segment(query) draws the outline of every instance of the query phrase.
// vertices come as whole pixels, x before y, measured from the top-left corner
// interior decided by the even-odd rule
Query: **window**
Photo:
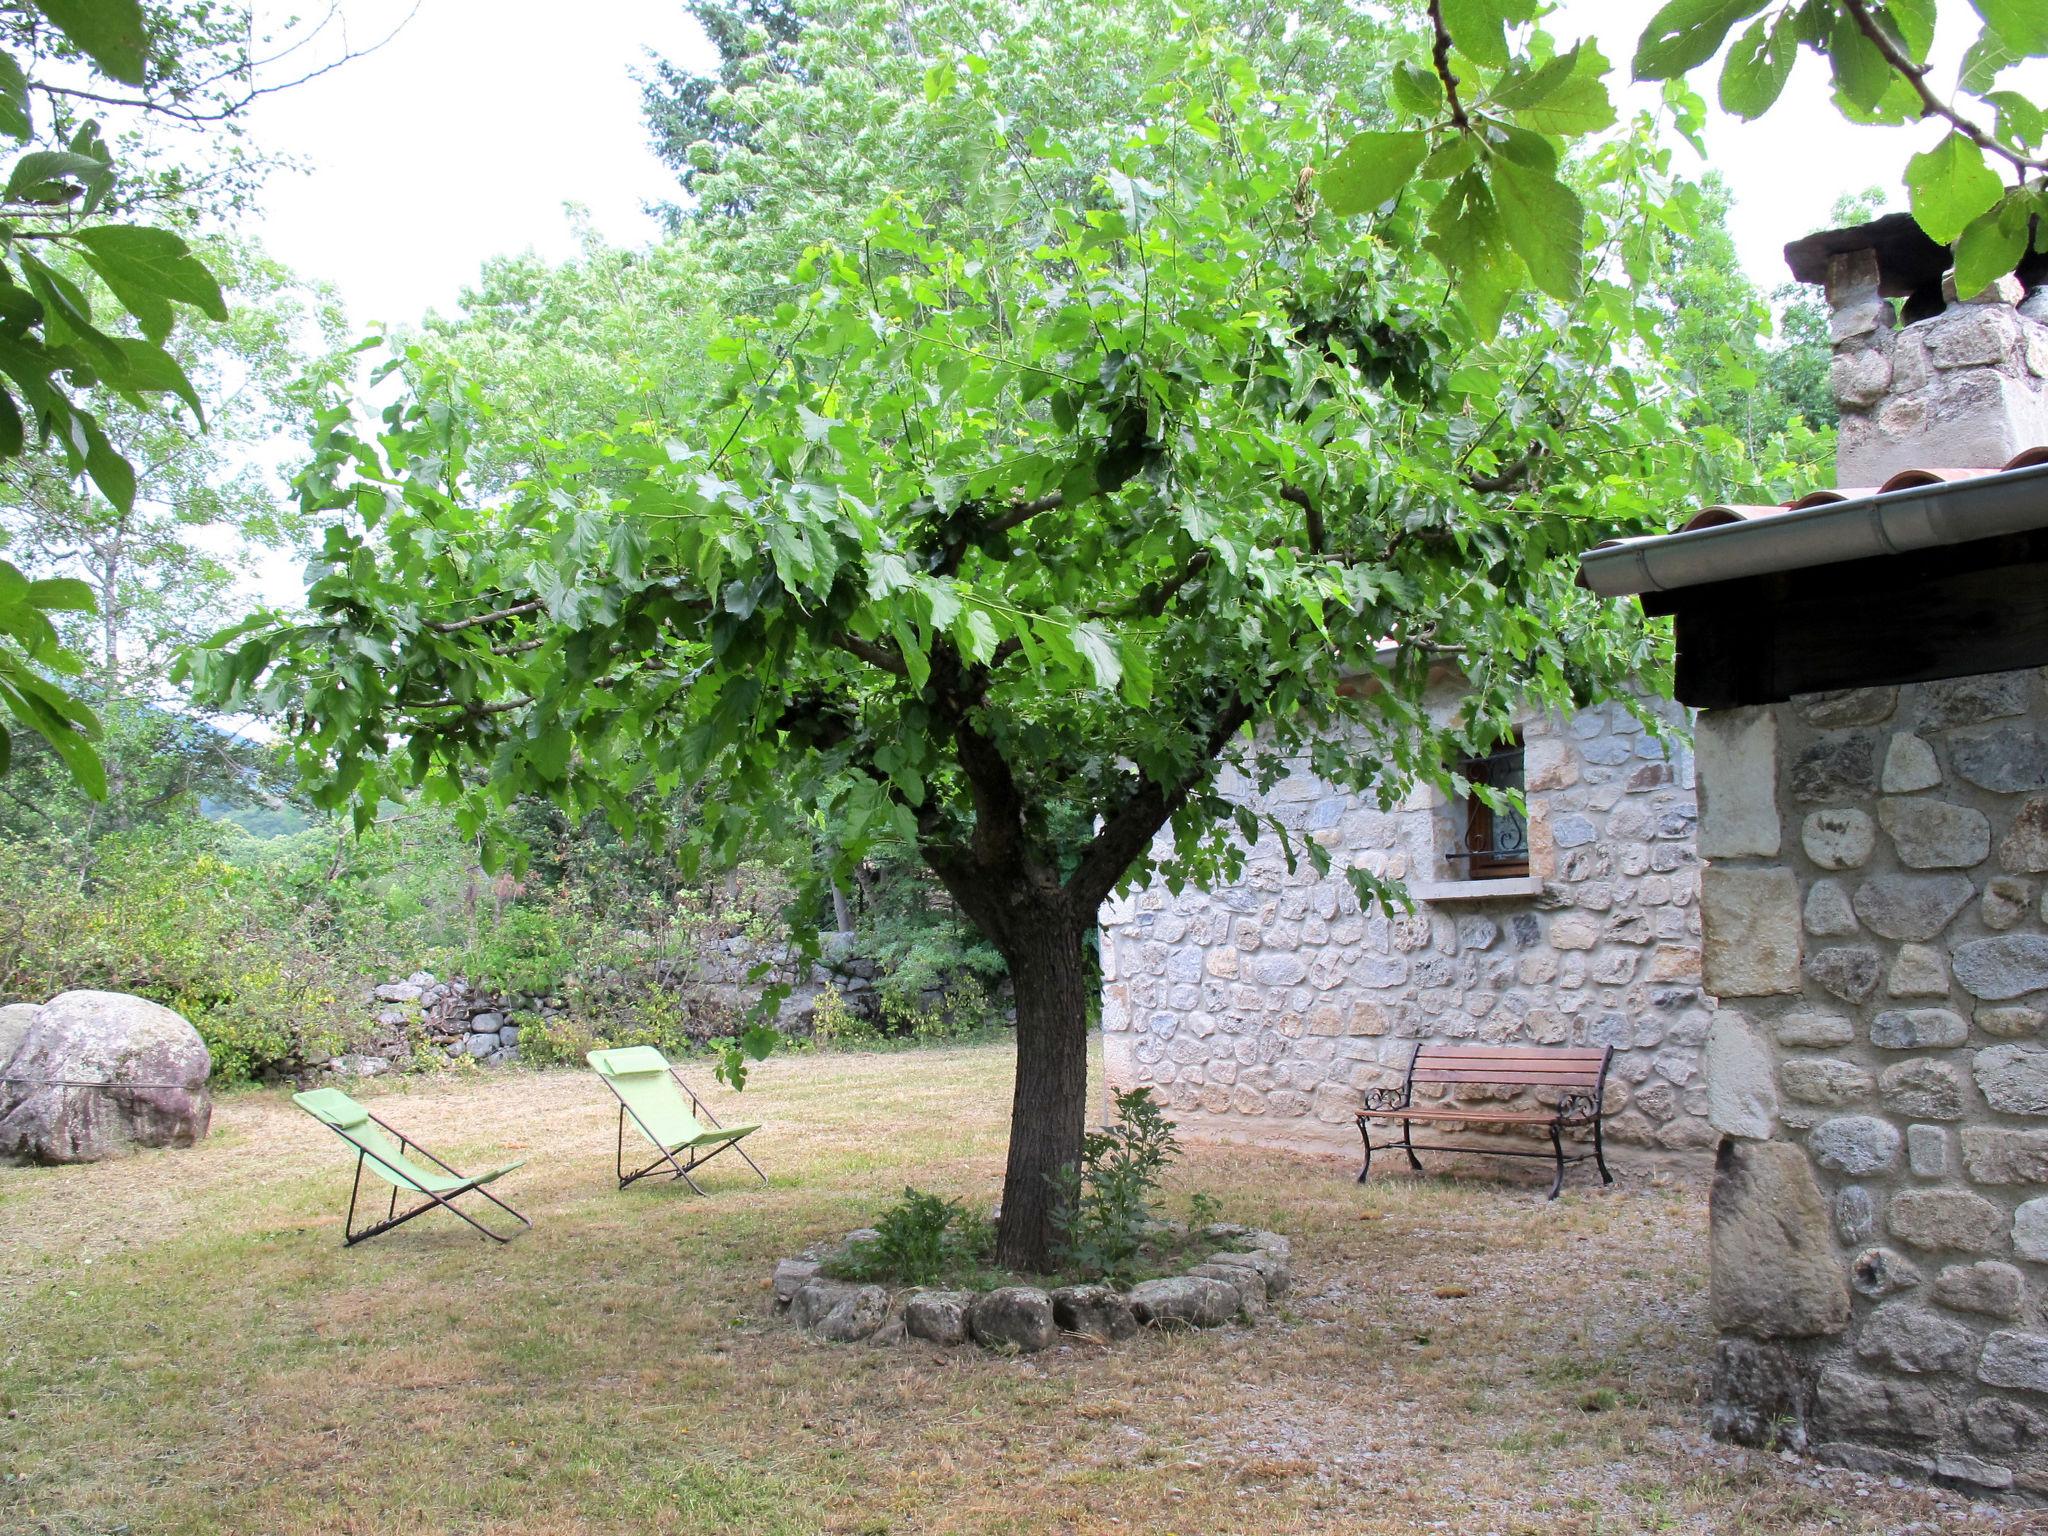
[[[1529,874],[1528,831],[1525,812],[1512,807],[1493,808],[1476,795],[1470,795],[1455,807],[1454,836],[1460,840],[1449,857],[1466,878],[1475,880],[1520,877]],[[1524,752],[1519,733],[1490,754],[1462,761],[1459,772],[1468,782],[1519,793],[1524,789]]]

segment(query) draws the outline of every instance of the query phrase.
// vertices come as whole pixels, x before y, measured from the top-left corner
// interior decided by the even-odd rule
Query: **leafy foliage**
[[[826,1264],[827,1272],[838,1278],[905,1286],[926,1286],[963,1277],[986,1266],[992,1257],[993,1232],[989,1223],[967,1211],[959,1202],[907,1187],[901,1198],[876,1217],[873,1237],[854,1242],[843,1255]]]
[[[1063,1180],[1055,1218],[1061,1234],[1058,1252],[1063,1264],[1081,1273],[1123,1282],[1132,1279],[1155,1224],[1160,1183],[1168,1167],[1180,1154],[1174,1126],[1146,1086],[1116,1094],[1114,1123],[1084,1135],[1080,1165]]]

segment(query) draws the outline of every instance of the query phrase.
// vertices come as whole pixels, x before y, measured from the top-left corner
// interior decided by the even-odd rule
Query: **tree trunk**
[[[1017,1056],[1009,1148],[998,1234],[998,1261],[1006,1267],[1038,1272],[1050,1269],[1056,1232],[1054,1218],[1059,1182],[1078,1166],[1086,1121],[1088,981],[1084,944],[1087,927],[1062,911],[1034,913],[1036,920],[1014,924],[1000,945],[1008,962],[1017,1006]]]

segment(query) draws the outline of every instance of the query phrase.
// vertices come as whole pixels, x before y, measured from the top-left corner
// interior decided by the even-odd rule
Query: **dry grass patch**
[[[273,1093],[227,1098],[203,1147],[82,1169],[0,1169],[0,1530],[28,1532],[275,1533],[913,1533],[1517,1533],[2022,1531],[2029,1517],[1711,1445],[1698,1432],[1707,1357],[1703,1191],[1627,1176],[1615,1190],[1544,1203],[1536,1185],[1389,1177],[1361,1192],[1341,1167],[1241,1149],[1195,1148],[1175,1182],[1219,1197],[1224,1214],[1291,1234],[1297,1287],[1263,1326],[1027,1357],[809,1345],[771,1315],[765,1277],[775,1257],[862,1222],[906,1183],[984,1204],[999,1185],[1012,1053],[1002,1045],[901,1054],[783,1057],[759,1071],[743,1105],[771,1185],[716,1164],[702,1201],[678,1186],[612,1188],[613,1104],[593,1077],[564,1072],[402,1085],[379,1094],[377,1112],[462,1162],[510,1151],[533,1160],[501,1187],[537,1224],[504,1250],[433,1214],[355,1251],[339,1247],[350,1165],[338,1140]]]

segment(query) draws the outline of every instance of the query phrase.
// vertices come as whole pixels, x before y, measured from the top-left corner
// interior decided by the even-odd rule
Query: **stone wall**
[[[1864,249],[1833,258],[1826,287],[1834,346],[1832,385],[1841,412],[1838,445],[1838,485],[1871,488],[1905,468],[2000,467],[2023,450],[2048,441],[2048,318],[2048,289],[2022,299],[2018,281],[2006,277],[1966,303],[1951,302],[1944,312],[1899,328],[1891,301],[1880,295],[1877,253]]]
[[[2048,1493],[2048,1197],[2048,1045],[2048,932],[2041,891],[2048,868],[2048,681],[2033,671],[1799,698],[1783,705],[1700,716],[1705,983],[1721,998],[1704,1064],[1722,1144],[1713,1200],[1713,1309],[1719,1331],[1714,1426],[1741,1441],[1803,1443],[1833,1462],[2042,1498]]]
[[[1620,706],[1523,721],[1530,827],[1530,878],[1473,882],[1451,860],[1454,808],[1429,789],[1388,812],[1300,770],[1260,797],[1240,783],[1232,793],[1332,851],[1332,873],[1319,878],[1305,861],[1289,874],[1275,838],[1252,845],[1241,881],[1210,893],[1153,887],[1109,903],[1102,915],[1105,1049],[1111,1086],[1151,1085],[1166,1099],[1185,1132],[1354,1154],[1360,1088],[1400,1080],[1418,1041],[1614,1045],[1610,1137],[1621,1141],[1692,1150],[1713,1145],[1697,1058],[1712,1018],[1701,988],[1692,754],[1684,743],[1684,713],[1666,703],[1657,707],[1679,733],[1674,744],[1652,737]],[[1342,871],[1353,863],[1408,883],[1413,915],[1365,914]],[[1458,690],[1446,682],[1432,701],[1437,709],[1455,708]]]

